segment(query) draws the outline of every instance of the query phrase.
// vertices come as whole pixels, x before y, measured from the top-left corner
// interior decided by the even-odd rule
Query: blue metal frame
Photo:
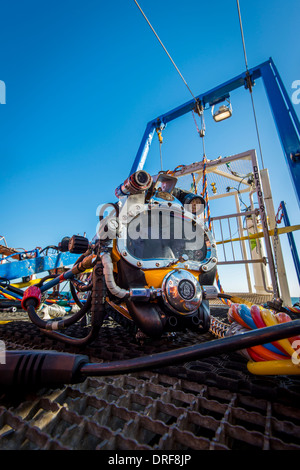
[[[220,85],[205,93],[196,96],[196,99],[203,108],[207,105],[211,106],[227,98],[230,92],[240,87],[248,87],[248,82],[247,78],[250,77],[252,85],[259,78],[263,79],[264,85],[283,150],[286,161],[298,200],[300,206],[300,124],[288,94],[272,59],[269,60],[251,69]],[[196,104],[194,99],[156,118],[148,123],[135,159],[131,169],[130,174],[143,168],[149,151],[154,132],[158,128],[163,127],[169,122],[195,109]]]
[[[294,238],[294,236],[292,232],[288,232],[287,234],[291,252],[294,263],[299,285],[300,287],[300,263],[298,254]],[[281,201],[282,214],[283,216],[284,223],[286,227],[290,226],[290,222],[286,207],[285,201]]]
[[[30,276],[34,274],[45,272],[54,269],[73,265],[77,260],[79,256],[78,254],[73,254],[66,252],[67,253],[62,253],[45,256],[37,256],[33,258],[20,261],[14,261],[2,264],[0,264],[0,276],[9,280]]]
[[[286,160],[295,189],[299,205],[300,203],[300,124],[288,95],[274,63],[271,59],[243,73],[203,94],[197,95],[196,100],[201,107],[212,106],[228,98],[231,91],[241,87],[249,88],[249,77],[251,85],[259,78],[263,79],[264,84]],[[4,263],[0,265],[0,276],[9,280],[17,279],[61,267],[74,265],[79,256],[68,252],[56,255],[42,256],[38,252],[34,258],[13,262]],[[131,170],[130,174],[143,168],[149,151],[155,130],[164,128],[166,124],[195,109],[196,105],[195,100],[193,99],[153,120],[148,123]]]

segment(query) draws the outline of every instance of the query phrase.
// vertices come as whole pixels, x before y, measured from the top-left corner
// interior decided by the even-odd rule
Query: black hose
[[[58,251],[59,251],[59,248],[57,246],[53,245],[51,245],[44,247],[40,252],[41,255],[43,252],[49,250],[47,249],[52,249]]]
[[[12,307],[16,307],[17,309],[21,309],[21,301],[8,300],[4,300],[4,299],[0,301],[0,308],[3,309]]]
[[[76,288],[79,292],[86,292],[91,290],[93,285],[92,281],[89,281],[88,284],[86,284],[76,279],[72,279],[71,281]]]
[[[96,328],[92,326],[88,334],[88,335],[83,338],[77,338],[66,335],[65,334],[54,331],[45,330],[41,329],[42,332],[47,336],[51,338],[72,346],[76,346],[79,347],[84,346],[92,342],[98,336],[99,330]]]
[[[5,365],[1,364],[0,389],[10,389],[12,393],[24,393],[25,390],[47,386],[58,386],[66,384],[83,382],[89,376],[104,376],[125,373],[171,365],[176,363],[183,362],[236,351],[247,348],[294,336],[300,334],[300,319],[289,322],[250,331],[245,333],[191,346],[144,357],[105,363],[89,363],[87,356],[50,351],[7,351]]]
[[[50,274],[40,279],[40,281],[35,285],[40,288],[44,283],[45,281],[50,279],[54,279],[60,276],[60,274]]]
[[[91,307],[91,312],[92,316],[91,321],[91,327],[88,335],[83,338],[74,338],[56,331],[46,329],[42,329],[43,333],[47,336],[70,345],[77,346],[83,346],[90,343],[97,338],[101,327],[103,323],[106,311],[104,307],[105,295],[104,291],[105,287],[102,264],[101,260],[99,260],[93,270],[92,280],[93,284],[92,294],[89,298],[89,307]]]
[[[292,337],[300,334],[300,320],[293,321],[249,331],[245,333],[214,340],[175,350],[158,353],[153,355],[118,361],[114,361],[110,363],[88,363],[82,366],[81,373],[86,376],[100,376],[126,373],[162,367],[197,359],[202,359],[211,356],[222,354],[229,353],[259,345],[265,344],[282,339]]]
[[[73,298],[76,304],[81,308],[83,305],[77,294],[76,290],[77,289],[80,292],[86,292],[91,290],[92,288],[92,281],[88,281],[90,282],[88,284],[80,283],[82,282],[76,279],[72,279],[71,281],[70,279],[70,291]],[[75,285],[76,287],[76,289],[75,290]]]
[[[24,293],[24,291],[15,287],[10,285],[9,280],[6,280],[5,284],[4,286],[2,281],[0,281],[0,286],[14,293],[23,297]]]
[[[65,328],[75,323],[79,320],[89,311],[91,304],[91,299],[89,298],[80,310],[75,313],[71,316],[67,318],[62,320],[56,321],[56,328],[59,329]],[[43,320],[37,315],[35,308],[35,301],[28,300],[27,311],[29,317],[32,322],[41,329],[45,330],[51,326],[51,322]]]
[[[11,282],[7,279],[3,277],[0,277],[0,286],[1,284],[3,288],[4,287],[6,288],[10,283]],[[4,285],[3,287],[2,283],[6,284]]]
[[[80,300],[78,296],[74,286],[73,281],[76,281],[74,280],[70,280],[70,291],[73,298],[76,304],[81,308],[82,308],[83,304]],[[74,267],[79,263],[85,258],[85,254],[82,254],[76,261],[74,264]]]
[[[218,293],[217,297],[222,299],[222,298],[226,299],[231,300],[232,296],[228,294],[222,293]]]

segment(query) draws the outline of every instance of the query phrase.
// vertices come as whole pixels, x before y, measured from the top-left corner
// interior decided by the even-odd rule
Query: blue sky
[[[1,231],[10,246],[28,249],[58,243],[63,236],[86,232],[91,239],[96,229],[96,207],[100,204],[114,199],[114,188],[127,177],[148,121],[189,100],[191,96],[139,11],[133,0],[118,0],[111,2],[100,0],[42,0],[2,0],[1,5],[0,56],[0,79],[6,83],[6,104],[0,106],[1,202]],[[196,0],[165,0],[158,4],[145,0],[139,0],[140,4],[176,63],[194,94],[200,94],[244,71],[245,67],[235,0],[219,0],[212,2]],[[298,0],[271,0],[247,2],[240,0],[249,68],[272,57],[291,97],[293,80],[300,80],[300,59],[297,40],[300,8]],[[275,208],[285,199],[292,224],[299,223],[299,209],[262,85],[258,83],[253,92],[261,134],[264,162],[269,169]],[[208,159],[258,148],[249,95],[242,91],[236,95],[245,111],[235,111],[233,117],[216,130],[209,115],[205,117],[207,130],[206,147]],[[193,118],[189,115],[168,126],[164,134],[164,163],[167,168],[201,159],[202,151],[195,132]],[[286,239],[282,236],[292,294],[299,295],[299,289]],[[158,146],[154,141],[145,168],[153,174],[160,169]],[[232,283],[224,271],[224,289],[232,290]],[[300,116],[300,103],[295,109]]]

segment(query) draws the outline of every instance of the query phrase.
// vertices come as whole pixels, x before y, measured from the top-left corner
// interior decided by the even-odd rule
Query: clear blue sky
[[[113,200],[115,187],[127,177],[148,121],[191,99],[189,93],[139,11],[133,0],[117,0],[108,2],[103,0],[2,0],[1,5],[0,54],[0,79],[6,83],[6,104],[0,106],[1,202],[1,232],[10,246],[28,249],[58,243],[63,236],[86,232],[91,239],[96,229],[96,209],[98,204]],[[159,3],[146,0],[138,1],[195,94],[202,93],[244,71],[244,60],[235,0],[202,1],[198,0],[165,0]],[[254,0],[250,2],[240,0],[249,67],[254,66],[272,57],[291,96],[293,80],[300,80],[300,59],[297,36],[300,13],[299,0]],[[262,86],[258,83],[254,95],[261,135],[265,166],[269,168],[276,209],[281,199],[286,201],[292,225],[299,222],[299,209]],[[217,136],[208,115],[206,148],[209,159],[258,147],[248,95],[241,91],[241,104],[245,106],[247,117],[227,120]],[[165,130],[164,164],[167,168],[201,159],[201,148],[195,149],[196,136],[190,143],[186,137],[196,131],[190,115]],[[154,142],[145,168],[153,173],[160,170],[158,148]],[[287,245],[283,239],[293,296],[300,294]],[[225,289],[232,290],[225,274]],[[300,104],[294,107],[300,116]]]

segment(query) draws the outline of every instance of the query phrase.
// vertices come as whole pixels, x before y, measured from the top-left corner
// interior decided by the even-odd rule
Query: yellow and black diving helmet
[[[186,328],[193,329],[205,332],[210,328],[208,293],[214,291],[213,283],[215,278],[217,259],[216,245],[211,233],[204,223],[204,201],[202,197],[176,187],[177,179],[164,171],[152,177],[146,172],[142,170],[136,172],[117,188],[115,192],[118,199],[116,215],[104,219],[105,233],[109,242],[102,254],[105,279],[108,292],[108,302],[117,314],[138,327],[146,336],[159,337],[163,332],[176,331]]]

